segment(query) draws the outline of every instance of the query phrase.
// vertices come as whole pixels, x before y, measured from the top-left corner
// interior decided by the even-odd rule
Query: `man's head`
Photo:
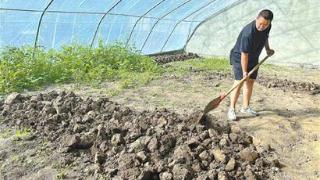
[[[256,27],[258,31],[263,31],[268,28],[269,24],[270,25],[273,18],[273,14],[272,11],[268,10],[269,9],[265,9],[261,11],[260,11],[256,19]]]

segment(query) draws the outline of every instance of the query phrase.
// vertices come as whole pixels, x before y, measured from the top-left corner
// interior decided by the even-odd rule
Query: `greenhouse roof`
[[[78,43],[96,46],[99,40],[107,44],[117,42],[133,46],[145,54],[150,54],[175,50],[183,48],[197,26],[209,18],[218,14],[244,0],[133,0],[42,0],[0,0],[0,47],[30,45],[38,47],[53,48],[59,48],[62,44]]]

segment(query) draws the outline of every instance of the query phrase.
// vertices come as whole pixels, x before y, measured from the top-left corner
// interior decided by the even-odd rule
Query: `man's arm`
[[[269,42],[267,38],[265,45],[265,49],[267,50],[270,50]]]
[[[247,35],[242,35],[240,44],[241,58],[241,65],[243,74],[243,78],[247,77],[248,73],[247,71],[248,71],[249,52],[252,47],[252,39],[250,35],[251,34],[245,34]]]
[[[242,52],[241,53],[241,64],[243,75],[243,77],[246,77],[248,74],[248,53]]]
[[[272,56],[274,54],[274,50],[270,48],[269,42],[267,38],[265,45],[265,48],[268,56]]]

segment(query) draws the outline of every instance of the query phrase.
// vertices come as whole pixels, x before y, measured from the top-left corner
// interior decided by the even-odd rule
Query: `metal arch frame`
[[[60,11],[52,10],[48,10],[45,12],[52,13],[65,13],[71,14],[69,13],[76,14],[92,14],[97,15],[95,14],[100,14],[102,15],[106,13],[98,12],[92,12],[74,11]],[[13,11],[30,12],[44,12],[41,10],[34,10],[22,9],[4,8],[0,8],[0,12],[2,10],[9,11]],[[138,18],[141,16],[135,15],[126,14],[120,13],[107,13],[110,15],[122,16],[129,17],[134,17]],[[156,17],[150,16],[145,16],[145,18],[156,19],[158,20],[160,18]],[[184,20],[184,22],[202,22],[200,21],[196,21]],[[173,19],[167,19],[165,18],[161,20],[175,20]]]
[[[246,15],[257,11],[256,10],[252,10],[252,11],[246,12]],[[241,16],[241,17],[234,20],[238,20],[241,19],[243,16]],[[227,27],[233,23],[229,24],[223,27]],[[267,5],[273,4],[273,2],[269,3]],[[188,38],[190,36],[190,32],[189,32]],[[194,22],[196,22],[195,20]],[[239,3],[240,4],[240,3]],[[245,16],[245,15],[244,16]]]
[[[214,17],[227,10],[248,0],[239,0],[226,7],[211,15],[199,23],[194,29],[190,36],[188,37],[186,42],[183,48],[181,48],[185,51],[187,45],[191,39],[194,35],[195,33],[201,25],[202,25],[213,18]]]
[[[151,11],[161,4],[165,1],[167,0],[161,0],[161,1],[151,8],[141,16],[139,18],[135,23],[131,31],[126,43],[125,47],[127,47],[131,39],[133,32],[135,28],[142,18],[143,18]]]
[[[38,40],[39,36],[40,28],[42,21],[44,15],[47,10],[53,2],[55,0],[51,0],[46,7],[42,12],[42,13],[40,17],[37,29],[36,38],[34,43],[34,47],[33,58],[34,56],[35,50],[37,47]]]
[[[178,9],[191,1],[192,0],[188,0],[186,1],[175,8],[159,18],[154,24],[151,29],[147,36],[146,40],[144,41],[143,45],[140,50],[141,51],[142,51],[151,34],[153,31],[153,30],[155,27],[159,22],[161,20],[168,15]]]
[[[202,9],[215,2],[217,1],[215,0],[213,0],[208,3],[202,6],[187,16],[182,19],[177,23],[175,25],[173,29],[166,40],[160,51],[161,52],[163,52],[163,50],[167,44],[170,38],[178,25],[185,20],[197,12],[202,10]]]
[[[104,14],[100,20],[98,24],[93,37],[91,42],[90,47],[92,47],[96,38],[97,34],[98,31],[100,27],[102,22],[107,15],[108,13],[109,15],[110,11],[111,11],[123,0],[118,0],[116,4],[115,4],[105,13]]]
[[[203,24],[227,9],[229,9],[247,0],[240,0],[222,9],[216,13],[215,13],[204,20],[202,21],[189,21],[183,20],[183,22],[200,22],[194,29],[190,36],[188,37],[186,42],[182,50],[185,50],[186,47],[189,42],[199,27]],[[16,9],[12,9],[0,8],[1,9],[11,10],[15,11],[27,11],[38,12],[42,12],[41,17],[40,17],[37,29],[36,37],[34,45],[34,51],[37,47],[40,29],[43,17],[46,12],[60,12],[58,11],[47,11],[50,6],[53,2],[55,0],[51,0],[50,2],[43,11],[31,10]],[[148,35],[141,49],[141,51],[144,47],[150,36],[153,31],[153,30],[160,20],[162,20],[168,15],[174,11],[181,7],[187,3],[191,1],[192,0],[189,0],[185,2],[159,18],[153,17],[147,17],[157,19],[157,21],[153,26]],[[105,13],[91,13],[93,14],[104,14],[103,18],[104,17],[108,14],[114,14],[112,13],[109,12]],[[115,15],[122,15],[126,16],[125,14],[116,14],[115,12]],[[116,4],[116,5],[122,1],[123,0],[119,0]],[[74,13],[83,13],[81,12],[71,12]],[[100,19],[103,19],[99,21],[101,21],[104,19],[102,18]],[[132,15],[127,15],[127,16],[131,16]],[[138,17],[142,17],[140,16],[135,16]],[[69,12],[65,12],[63,13],[67,13]],[[91,14],[90,13],[86,13],[89,14]],[[180,24],[182,22],[181,20]],[[96,28],[99,29],[99,27]]]

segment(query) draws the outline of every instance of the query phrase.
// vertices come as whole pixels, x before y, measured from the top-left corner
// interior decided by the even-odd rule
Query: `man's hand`
[[[276,52],[272,49],[266,49],[266,52],[268,56],[271,56]]]
[[[248,77],[249,79],[248,72],[243,71],[243,78],[246,78],[247,81]]]

